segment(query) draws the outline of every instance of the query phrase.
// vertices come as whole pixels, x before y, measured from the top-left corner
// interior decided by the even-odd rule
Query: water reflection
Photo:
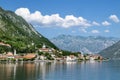
[[[86,61],[88,62],[67,62],[63,63],[59,62],[53,63],[55,62],[50,63],[40,62],[41,63],[35,62],[31,62],[15,63],[0,63],[0,80],[117,80],[118,77],[119,79],[120,73],[119,75],[120,71],[119,66],[120,66],[120,62],[92,62]],[[112,77],[113,76],[115,77]]]
[[[37,64],[39,63],[1,63],[0,66],[0,72],[1,76],[0,74],[0,80],[37,80],[37,76],[41,75],[41,79],[44,80],[46,79],[44,79],[46,72],[47,70],[48,72],[48,67],[50,66],[46,67],[43,63]]]
[[[50,79],[56,80],[57,77],[57,80],[61,80],[61,77],[64,80],[69,80],[67,79],[74,80],[78,77],[75,76],[78,76],[83,73],[84,70],[85,72],[85,68],[89,67],[93,67],[94,69],[94,64],[92,64],[88,62],[82,62],[80,63],[72,62],[58,63],[60,62],[56,63],[51,63],[39,62],[41,63],[35,62],[25,62],[21,63],[1,63],[0,66],[0,80],[52,80]],[[97,65],[95,62],[95,66]],[[80,75],[83,76],[85,75]],[[88,65],[85,65],[86,64]]]

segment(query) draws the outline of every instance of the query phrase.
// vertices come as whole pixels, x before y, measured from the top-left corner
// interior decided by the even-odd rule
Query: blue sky
[[[13,0],[15,1],[7,0],[0,0],[0,5],[3,9],[10,10],[14,11],[16,14],[22,16],[27,21],[32,24],[33,24],[36,29],[42,34],[48,38],[51,38],[61,34],[72,35],[91,36],[100,36],[115,37],[119,37],[120,39],[120,0],[21,0]]]

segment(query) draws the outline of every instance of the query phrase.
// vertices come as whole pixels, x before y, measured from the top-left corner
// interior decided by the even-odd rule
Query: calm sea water
[[[60,63],[61,62],[53,63],[55,62],[50,63],[46,63],[42,62],[38,63],[32,62],[26,63],[28,62],[20,63],[0,63],[0,80],[120,80],[120,61],[114,61],[98,62],[91,62],[87,61],[89,62],[82,62],[74,63],[76,62]]]

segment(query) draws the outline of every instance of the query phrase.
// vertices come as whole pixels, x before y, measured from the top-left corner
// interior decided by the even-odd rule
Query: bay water
[[[1,62],[0,65],[0,80],[120,80],[120,61],[118,60],[114,61],[100,61],[102,62],[95,61],[77,62],[21,62],[13,63]]]

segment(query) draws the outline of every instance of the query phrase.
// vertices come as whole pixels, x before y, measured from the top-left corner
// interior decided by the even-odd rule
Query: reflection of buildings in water
[[[73,66],[78,62],[66,62],[67,67],[72,67]]]
[[[13,78],[16,79],[16,72],[17,62],[14,66],[13,74]]]
[[[50,68],[51,72],[54,72],[55,71],[56,63],[54,61],[52,64],[51,62]]]
[[[6,64],[5,70],[7,71],[4,71],[8,74],[5,74],[9,77],[12,77],[12,75],[14,79],[15,78],[16,72],[16,65],[18,65],[13,63],[10,63]]]
[[[74,62],[66,62],[67,69],[66,70],[70,71],[74,70],[75,66],[77,65],[74,65],[78,63]]]
[[[55,64],[54,63],[40,62],[40,63],[36,63],[36,68],[38,68],[38,69],[36,69],[38,72],[40,80],[46,80],[46,76],[49,76],[49,74],[51,74],[53,70],[54,71],[55,68]],[[39,66],[37,67],[37,66]],[[39,65],[38,65],[39,64]]]
[[[66,62],[67,66],[68,65],[76,64],[76,62]]]
[[[41,79],[44,80],[45,80],[46,70],[46,63],[42,62],[40,62],[40,67]]]
[[[23,66],[24,74],[26,79],[29,80],[35,78],[35,74],[36,70],[35,69],[35,64],[30,62],[31,63],[24,63]]]
[[[12,77],[12,80],[13,80],[17,77],[15,77],[16,73],[16,70],[17,64],[11,63],[4,63],[0,64],[0,72],[2,72],[2,74],[0,74],[1,78],[0,76],[0,80],[8,80],[9,77],[11,79]],[[3,78],[3,76],[4,76],[4,77]]]
[[[55,63],[49,63],[41,62],[39,63],[35,62],[37,63],[32,62],[34,63],[28,62],[25,62],[21,63],[14,63],[16,64],[12,63],[8,63],[0,64],[0,72],[2,72],[2,74],[0,74],[0,80],[14,80],[19,79],[24,80],[22,79],[27,80],[32,80],[30,79],[35,80],[39,79],[42,80],[46,80],[46,77],[51,75],[52,72],[54,72],[56,64],[57,63],[53,64]]]

